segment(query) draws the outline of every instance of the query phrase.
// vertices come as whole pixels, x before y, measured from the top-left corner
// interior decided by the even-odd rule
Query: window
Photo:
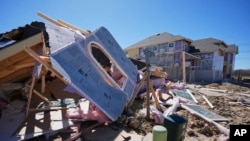
[[[171,48],[174,47],[174,43],[169,43],[169,47]]]
[[[117,86],[121,88],[123,88],[125,83],[127,79],[127,77],[119,67],[115,62],[113,58],[110,56],[108,54],[105,50],[104,48],[99,45],[95,43],[91,43],[90,46],[91,53],[92,55],[91,57],[93,60],[97,65],[103,73],[106,81],[108,82],[108,84]]]

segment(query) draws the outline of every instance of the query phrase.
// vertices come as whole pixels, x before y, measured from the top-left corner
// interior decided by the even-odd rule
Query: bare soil
[[[192,87],[192,93],[198,101],[198,105],[202,106],[210,111],[230,119],[229,121],[217,122],[221,125],[229,129],[230,129],[230,125],[250,124],[250,91],[249,87],[228,83],[224,83],[220,84],[216,83],[214,83],[207,85],[199,85],[199,87],[195,87],[198,85],[191,84],[187,87]],[[187,125],[185,132],[185,140],[190,141],[216,141],[222,135],[218,129],[213,125],[209,124],[204,120],[193,115],[188,111],[184,109],[180,108],[175,113],[182,116],[188,120]],[[152,132],[152,129],[155,124],[153,120],[150,120],[140,116],[138,116],[139,110],[146,107],[146,100],[136,99],[131,109],[135,112],[134,118],[131,118],[128,123],[128,127],[132,128],[139,134],[145,135],[150,132]],[[198,92],[201,88],[215,89],[220,90],[227,90],[226,93],[215,92],[211,92],[212,95],[206,94],[207,99],[211,102],[214,107],[212,110],[207,103],[201,96]]]

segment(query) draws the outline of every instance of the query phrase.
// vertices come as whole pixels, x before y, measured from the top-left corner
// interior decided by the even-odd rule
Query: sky
[[[2,16],[0,19],[0,33],[4,33],[16,28],[29,24],[33,21],[50,22],[37,15],[38,11],[56,20],[62,20],[82,29],[93,31],[99,27],[102,26],[106,27],[111,33],[123,49],[150,36],[160,33],[167,32],[176,35],[180,35],[193,40],[208,38],[212,37],[223,41],[227,44],[236,44],[239,48],[239,54],[237,54],[235,62],[235,69],[250,69],[250,0],[1,0],[0,11]]]

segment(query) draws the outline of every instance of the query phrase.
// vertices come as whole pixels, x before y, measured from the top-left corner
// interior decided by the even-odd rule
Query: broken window
[[[97,65],[104,73],[105,80],[109,83],[107,84],[114,85],[118,86],[119,88],[123,89],[126,81],[127,80],[127,76],[125,74],[115,62],[113,58],[108,54],[104,48],[100,45],[96,43],[91,43],[90,46],[91,54],[94,56],[91,58],[95,58],[93,60],[99,65]]]

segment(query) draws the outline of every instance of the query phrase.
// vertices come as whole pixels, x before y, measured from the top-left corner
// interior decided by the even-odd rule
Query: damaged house
[[[194,46],[195,48],[200,50],[200,52],[192,53],[197,56],[201,58],[198,65],[196,66],[200,66],[200,69],[196,71],[197,77],[196,75],[196,80],[199,81],[210,81],[208,82],[220,81],[227,78],[232,78],[236,54],[238,54],[238,47],[235,45],[227,45],[224,41],[213,38],[205,38],[207,39],[196,40],[191,43],[191,46]],[[204,75],[204,71],[206,74],[210,74],[208,75]]]
[[[84,31],[61,20],[54,20],[42,14],[37,14],[54,24],[36,21],[8,32],[0,34],[0,113],[0,140],[27,140],[35,138],[42,140],[67,140],[72,141],[80,138],[84,140],[100,140],[115,141],[126,140],[151,141],[161,131],[168,140],[182,140],[189,134],[185,134],[189,117],[176,112],[179,107],[188,111],[193,115],[202,119],[215,127],[218,134],[229,137],[229,130],[216,121],[228,121],[231,120],[210,110],[214,107],[204,94],[198,91],[193,95],[194,90],[186,85],[185,81],[195,81],[200,70],[210,69],[214,62],[203,63],[207,56],[198,43],[182,36],[165,33],[155,35],[126,49],[127,55],[122,49],[108,30],[102,26],[93,31]],[[231,45],[231,49],[224,42],[218,41],[223,48],[212,50],[211,58],[219,58],[228,77],[233,66],[234,55],[237,51],[237,46]],[[197,94],[204,99],[211,109],[207,109],[198,104]],[[184,81],[175,83],[165,80],[169,78]],[[153,128],[160,125],[161,129],[167,128],[167,132]],[[148,66],[145,60],[149,61],[152,67]],[[210,50],[206,54],[211,54]]]
[[[223,41],[217,39],[211,38],[204,39],[200,40],[192,40],[179,35],[175,35],[168,33],[164,32],[151,36],[128,47],[124,49],[128,56],[132,58],[145,61],[145,56],[144,51],[146,48],[151,50],[155,56],[151,58],[150,63],[159,66],[163,67],[165,71],[169,74],[168,78],[175,81],[180,80],[185,80],[188,82],[202,82],[200,81],[208,82],[212,82],[221,81],[226,78],[232,78],[233,71],[234,67],[235,57],[238,52],[238,46],[234,45],[228,45]]]
[[[72,122],[62,117],[63,113],[55,114],[50,114],[49,122],[43,121],[37,121],[33,116],[34,112],[51,110],[51,105],[58,104],[75,102],[82,98],[86,98],[89,102],[85,105],[87,112],[83,113],[86,119],[97,120],[102,123],[108,121],[114,121],[121,115],[127,105],[131,101],[138,77],[138,69],[142,66],[137,66],[133,64],[110,33],[105,27],[100,27],[93,32],[83,31],[62,21],[56,21],[45,16],[43,17],[55,24],[50,24],[36,21],[8,32],[0,34],[1,49],[0,50],[0,87],[1,101],[4,103],[10,103],[14,98],[11,97],[13,90],[18,90],[24,98],[27,98],[27,102],[17,106],[23,111],[22,107],[26,109],[26,124],[15,133],[18,135],[11,138],[19,138],[23,140],[51,132],[52,131],[65,128],[68,126],[72,126]],[[8,141],[9,133],[17,129],[13,129],[2,131],[1,127],[1,136]],[[5,127],[6,122],[3,121],[9,119],[11,113],[4,113],[1,119],[1,126]],[[28,130],[26,126],[34,123],[44,122],[44,125],[40,124],[32,131]],[[25,117],[24,113],[18,113],[17,120]],[[76,111],[72,112],[68,111],[67,117],[73,117]],[[58,124],[60,127],[49,128],[54,124]],[[61,98],[64,97],[73,99],[67,100]],[[91,105],[91,111],[88,112],[89,105]],[[57,118],[58,122],[54,122],[53,118]],[[17,128],[17,124],[10,127]],[[45,103],[41,107],[40,102]],[[49,117],[44,115],[42,118]],[[46,125],[51,122],[50,126]],[[57,100],[53,102],[50,100]]]

